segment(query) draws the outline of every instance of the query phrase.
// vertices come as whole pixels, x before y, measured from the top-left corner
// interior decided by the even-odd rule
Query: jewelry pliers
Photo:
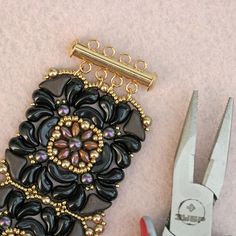
[[[172,205],[171,207],[170,216],[162,234],[162,236],[211,236],[212,231],[213,211],[214,204],[219,197],[221,189],[223,185],[227,164],[230,141],[231,127],[233,115],[233,98],[230,97],[216,138],[216,141],[212,150],[208,167],[205,174],[202,184],[194,183],[194,161],[196,145],[197,127],[197,109],[198,95],[197,91],[194,91],[187,115],[176,155],[176,159],[174,168],[173,179]],[[140,222],[141,226],[141,236],[157,236],[152,220],[148,217],[143,217]]]

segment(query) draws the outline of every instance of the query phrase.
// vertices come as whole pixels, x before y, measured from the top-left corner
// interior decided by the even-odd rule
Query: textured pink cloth
[[[141,152],[137,154],[131,166],[126,172],[126,177],[119,190],[119,198],[107,212],[108,225],[104,236],[135,236],[140,234],[138,222],[142,215],[150,215],[154,220],[159,233],[163,228],[170,209],[173,167],[176,148],[187,108],[193,89],[199,89],[199,128],[196,161],[196,180],[200,182],[205,171],[214,137],[229,96],[236,96],[236,1],[232,0],[158,0],[84,1],[76,0],[60,1],[0,0],[0,78],[1,120],[0,151],[2,158],[9,139],[17,133],[19,123],[25,119],[24,113],[31,101],[31,94],[38,84],[49,67],[62,68],[71,67],[76,68],[77,60],[69,58],[66,49],[71,42],[79,37],[83,39],[89,39],[95,37],[107,45],[113,45],[119,52],[127,51],[135,58],[141,57],[147,60],[152,71],[156,71],[159,75],[159,80],[155,87],[149,92],[140,93],[140,102],[144,105],[145,111],[153,117],[153,125]],[[221,197],[215,206],[213,232],[213,236],[230,235],[235,235],[236,229],[235,221],[236,217],[236,151],[235,147],[236,137],[236,126],[234,121],[229,165]]]

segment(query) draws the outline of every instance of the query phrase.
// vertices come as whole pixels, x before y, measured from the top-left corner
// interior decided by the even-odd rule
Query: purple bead
[[[71,163],[75,166],[77,166],[79,164],[79,160],[80,160],[78,152],[77,151],[73,153],[72,152],[71,159]]]
[[[69,142],[69,145],[70,149],[77,150],[78,150],[82,147],[82,143],[80,139],[78,138],[71,138]]]
[[[83,174],[81,179],[82,183],[88,185],[86,184],[91,184],[93,182],[93,178],[91,174],[87,173],[85,174]]]
[[[115,130],[113,128],[109,127],[107,128],[103,131],[103,134],[104,138],[109,139],[111,139],[115,137]]]
[[[11,225],[11,219],[9,217],[5,216],[4,216],[0,218],[0,228],[6,229],[10,227]]]
[[[68,106],[66,105],[61,105],[58,109],[58,113],[60,116],[64,116],[69,114],[70,110]]]
[[[38,150],[40,151],[37,151],[35,155],[35,159],[39,162],[43,162],[47,160],[48,158],[47,152],[43,150]]]

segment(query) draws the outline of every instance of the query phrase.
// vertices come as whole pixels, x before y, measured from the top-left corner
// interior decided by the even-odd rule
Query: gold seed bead
[[[90,129],[94,129],[96,127],[93,125],[94,124],[90,125]]]
[[[101,86],[101,90],[104,92],[107,92],[109,88],[110,87],[106,84],[104,84]]]
[[[49,204],[50,202],[50,198],[48,197],[44,197],[42,200],[44,204]]]
[[[86,235],[87,236],[94,236],[94,232],[93,229],[89,228],[88,228],[85,233]]]
[[[93,216],[93,222],[97,224],[101,223],[102,219],[102,216],[98,214],[97,214]]]
[[[57,76],[58,72],[56,69],[50,69],[49,74],[50,77],[54,77]]]
[[[72,123],[71,121],[67,121],[65,125],[68,127],[69,127],[73,124]]]
[[[85,130],[88,130],[90,126],[90,125],[88,121],[83,121],[81,124],[81,128]]]
[[[84,162],[80,162],[79,165],[80,168],[84,168],[85,167],[85,163]]]
[[[145,116],[143,120],[143,123],[145,127],[147,127],[151,126],[152,122],[152,120],[149,116]]]
[[[8,169],[6,165],[2,163],[0,163],[0,173],[6,173]]]
[[[103,225],[100,225],[100,224],[95,227],[95,232],[97,233],[101,233],[105,230],[104,229]]]
[[[75,168],[71,165],[70,167],[69,167],[70,172],[71,171]]]
[[[61,132],[59,130],[55,130],[52,135],[53,138],[58,139],[61,137]]]
[[[98,146],[101,148],[104,146],[103,141],[101,144],[100,142]]]
[[[70,164],[71,163],[67,160],[64,160],[62,163],[62,167],[65,168],[69,168]]]
[[[53,149],[52,152],[53,155],[57,155],[58,154],[58,150],[57,149]]]
[[[99,157],[99,153],[96,151],[91,151],[90,156],[92,159],[97,159]]]

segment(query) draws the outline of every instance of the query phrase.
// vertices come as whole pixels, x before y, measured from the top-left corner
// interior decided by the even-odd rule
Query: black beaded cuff
[[[9,147],[6,151],[5,160],[0,163],[0,235],[68,236],[100,235],[104,230],[106,224],[104,220],[104,211],[111,206],[112,202],[117,196],[118,183],[124,179],[124,169],[130,165],[133,154],[141,149],[141,143],[145,138],[145,131],[150,124],[150,118],[145,115],[140,105],[132,98],[119,98],[114,91],[89,82],[81,75],[73,71],[53,71],[33,94],[33,103],[26,113],[27,120],[20,124],[18,135],[10,140]]]

